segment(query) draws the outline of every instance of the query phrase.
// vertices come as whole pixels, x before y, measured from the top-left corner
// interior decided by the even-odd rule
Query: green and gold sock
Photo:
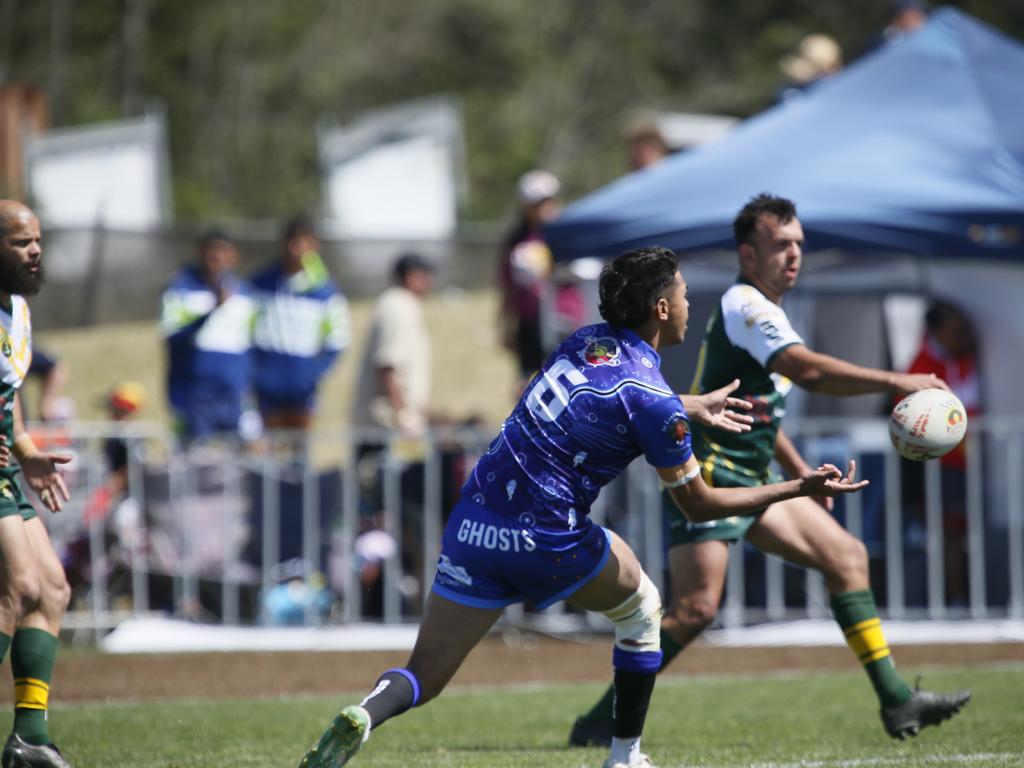
[[[837,622],[844,633],[847,643],[864,667],[882,706],[889,707],[901,704],[911,697],[912,691],[896,670],[883,632],[871,589],[834,594],[831,599],[832,608]]]
[[[11,646],[11,664],[15,687],[15,714],[13,731],[29,744],[44,745],[50,742],[47,725],[47,714],[49,690],[55,658],[59,643],[57,638],[44,630],[33,628],[20,628],[15,633]]]
[[[604,695],[582,718],[588,720],[611,721],[613,717],[614,686],[609,686]],[[663,656],[659,672],[682,651],[683,647],[670,636],[663,628],[660,633],[660,640]]]

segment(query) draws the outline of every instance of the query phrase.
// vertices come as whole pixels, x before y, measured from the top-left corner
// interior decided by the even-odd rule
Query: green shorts
[[[749,529],[764,511],[763,509],[753,513],[699,523],[690,522],[678,508],[666,490],[663,494],[663,509],[669,520],[669,547],[715,540],[728,541],[737,541],[745,537]],[[706,484],[712,487],[756,487],[774,482],[775,478],[769,470],[757,477],[724,467],[719,464],[710,465],[702,464],[702,476]]]
[[[23,492],[16,477],[6,476],[0,476],[0,518],[18,514],[26,521],[38,516],[36,511]]]

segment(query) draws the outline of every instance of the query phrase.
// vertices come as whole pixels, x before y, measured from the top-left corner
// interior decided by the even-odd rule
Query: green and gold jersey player
[[[24,297],[36,294],[44,280],[40,224],[32,210],[13,200],[0,200],[0,661],[9,650],[14,692],[13,729],[3,748],[0,763],[6,767],[31,766],[69,768],[69,764],[52,742],[49,731],[48,699],[61,622],[71,594],[61,565],[44,525],[23,492],[21,482],[26,483],[50,512],[59,512],[69,495],[56,465],[70,461],[71,456],[40,451],[24,428],[17,397],[32,358],[30,313]]]
[[[785,399],[794,383],[781,374],[769,372],[771,361],[785,348],[804,341],[794,330],[781,306],[770,301],[754,286],[741,280],[727,290],[708,322],[691,394],[714,390],[738,378],[741,382],[735,394],[751,403],[753,423],[749,432],[738,434],[692,424],[693,450],[701,465],[703,478],[708,485],[720,487],[753,487],[773,481],[770,465],[774,455],[781,420],[785,412]],[[673,545],[710,540],[732,541],[742,538],[756,519],[758,514],[697,523],[689,522],[668,499],[665,506],[670,515],[670,527]]]

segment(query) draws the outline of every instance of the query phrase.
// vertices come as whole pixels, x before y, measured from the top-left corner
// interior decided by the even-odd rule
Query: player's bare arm
[[[728,385],[702,395],[683,395],[679,396],[690,419],[701,424],[733,433],[744,433],[750,431],[753,421],[752,417],[740,411],[749,411],[753,407],[750,402],[730,395],[740,386],[740,379],[735,379]]]
[[[70,497],[66,486],[58,468],[58,464],[66,464],[73,459],[68,454],[39,451],[25,427],[19,397],[14,401],[14,435],[13,452],[20,465],[27,483],[51,512],[59,512]]]
[[[948,390],[946,383],[934,374],[907,374],[861,366],[824,354],[816,352],[801,344],[794,344],[777,353],[770,365],[771,371],[784,375],[806,390],[837,396],[848,396],[879,392],[887,392],[900,396],[923,389],[936,388]]]
[[[826,464],[796,479],[755,487],[712,488],[705,483],[700,474],[700,466],[695,458],[691,457],[683,465],[657,470],[659,477],[668,489],[673,500],[691,522],[705,522],[760,510],[774,503],[799,496],[832,496],[859,491],[869,484],[867,480],[855,481],[856,465],[851,459],[846,476],[833,464]]]
[[[773,457],[789,478],[797,478],[802,477],[811,472],[812,468],[807,462],[781,427],[777,434]],[[831,511],[834,505],[832,496],[818,496],[813,499],[826,510]]]
[[[810,466],[781,427],[777,433],[773,457],[789,478],[800,478],[812,470]]]

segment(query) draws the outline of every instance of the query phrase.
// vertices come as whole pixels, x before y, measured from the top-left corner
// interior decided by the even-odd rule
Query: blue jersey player
[[[688,315],[686,288],[671,250],[654,247],[629,252],[605,267],[600,280],[601,316],[608,322],[579,330],[554,351],[471,473],[447,524],[435,579],[415,646],[406,667],[385,672],[360,705],[346,707],[299,765],[308,768],[334,768],[345,764],[380,723],[438,695],[472,649],[510,603],[529,601],[542,608],[560,600],[607,615],[616,628],[613,661],[616,697],[611,754],[604,768],[635,768],[652,764],[639,750],[640,737],[661,655],[659,636],[661,599],[628,545],[615,534],[593,523],[587,514],[600,489],[642,454],[691,519],[714,520],[799,495],[834,495],[864,487],[828,465],[795,480],[756,488],[711,489],[704,484],[690,446],[689,418],[732,431],[747,430],[750,418],[730,411],[732,385],[700,397],[678,397],[659,373],[659,347],[682,342]]]

